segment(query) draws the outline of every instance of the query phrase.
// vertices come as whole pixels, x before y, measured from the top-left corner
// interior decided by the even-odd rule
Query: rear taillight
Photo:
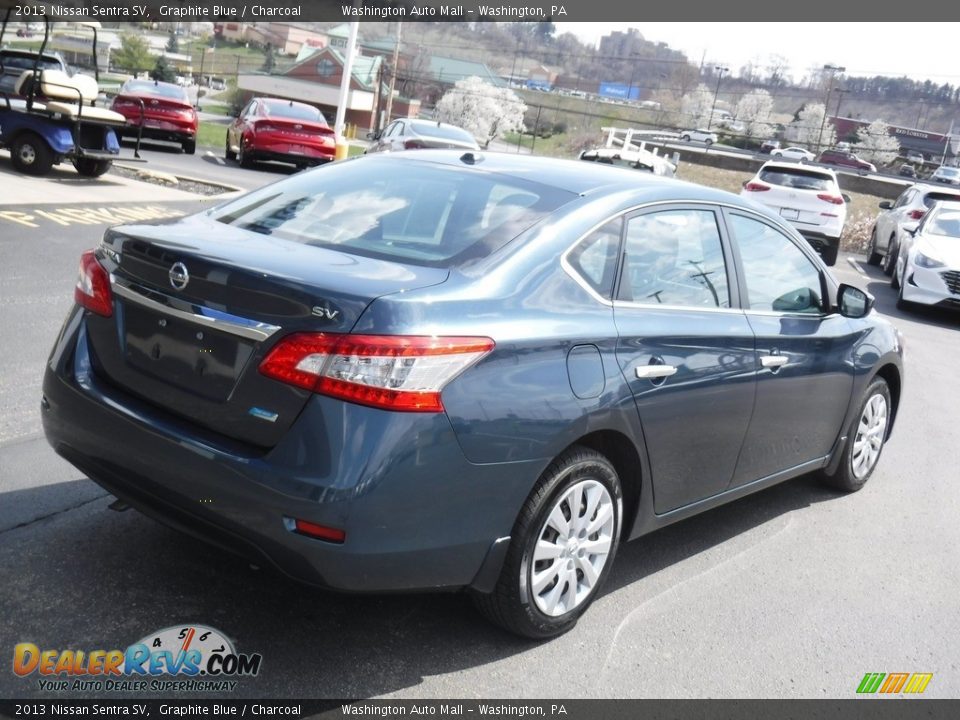
[[[483,337],[393,336],[295,333],[281,340],[260,364],[260,372],[269,377],[321,394],[360,404],[391,410],[418,412],[443,412],[440,392],[447,383],[494,348],[493,340]]]
[[[926,210],[917,209],[913,209],[908,215],[910,219],[914,220],[918,220],[922,219],[925,214]]]
[[[755,192],[759,192],[771,190],[771,186],[762,183],[756,182],[749,182],[744,186],[745,191]]]
[[[257,132],[273,132],[278,130],[278,128],[268,123],[264,122],[255,122],[254,127]]]
[[[817,195],[818,199],[828,202],[835,205],[844,205],[844,200],[842,196],[825,193],[821,193]]]
[[[127,100],[115,99],[112,105],[112,108],[117,111],[124,109],[140,109],[140,103],[131,100]]]
[[[93,250],[87,250],[81,256],[79,266],[79,275],[74,294],[75,302],[93,313],[106,317],[112,316],[113,306],[109,275],[97,260]]]
[[[421,149],[426,147],[421,141],[413,139],[409,139],[404,142],[404,149]]]

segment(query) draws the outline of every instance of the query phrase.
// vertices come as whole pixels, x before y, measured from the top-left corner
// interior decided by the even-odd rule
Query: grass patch
[[[197,146],[222,150],[225,145],[225,141],[227,126],[222,124],[200,121],[197,136]]]

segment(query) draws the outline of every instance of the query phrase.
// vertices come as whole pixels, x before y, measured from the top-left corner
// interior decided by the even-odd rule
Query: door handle
[[[768,355],[759,357],[763,368],[778,369],[789,362],[789,358],[782,355]]]
[[[647,379],[656,379],[665,378],[673,375],[677,372],[677,368],[673,366],[662,364],[639,366],[635,368],[636,378]]]

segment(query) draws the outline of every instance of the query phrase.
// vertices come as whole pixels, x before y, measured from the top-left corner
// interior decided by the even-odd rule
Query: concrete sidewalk
[[[42,204],[72,204],[98,202],[120,203],[125,202],[158,202],[196,200],[199,196],[178,189],[121,177],[110,173],[98,178],[91,178],[80,176],[68,162],[56,166],[47,177],[33,177],[19,173],[11,165],[9,151],[0,151],[0,206],[11,206],[15,207]],[[144,169],[148,168],[148,164],[143,164]]]

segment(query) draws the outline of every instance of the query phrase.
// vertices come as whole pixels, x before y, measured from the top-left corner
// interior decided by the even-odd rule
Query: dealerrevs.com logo
[[[200,625],[184,625],[169,627],[148,635],[124,650],[116,649],[107,650],[43,649],[31,642],[18,643],[14,648],[13,673],[25,678],[36,675],[40,691],[111,691],[120,692],[233,691],[238,683],[237,677],[255,676],[259,673],[262,660],[260,653],[247,654],[237,653],[231,641],[216,629]]]

